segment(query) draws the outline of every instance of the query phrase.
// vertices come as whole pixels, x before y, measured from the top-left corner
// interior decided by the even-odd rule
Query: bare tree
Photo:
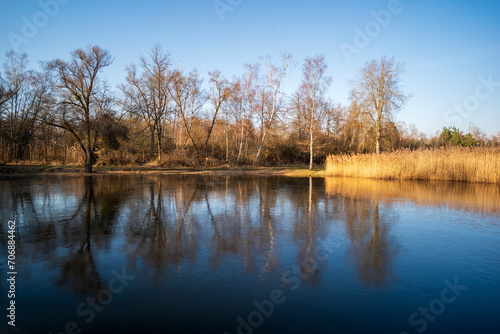
[[[382,128],[385,121],[390,121],[394,112],[396,112],[404,106],[410,96],[404,93],[400,84],[401,78],[400,78],[404,71],[404,65],[401,63],[396,63],[393,57],[389,59],[385,56],[379,61],[376,60],[368,61],[362,69],[358,72],[358,77],[350,82],[351,88],[351,100],[355,100],[360,105],[361,111],[367,118],[373,127],[375,136],[376,153],[380,155],[380,143]]]
[[[256,91],[255,84],[257,77],[258,65],[245,65],[246,71],[242,77],[238,77],[234,79],[231,85],[231,95],[228,103],[235,121],[237,144],[238,150],[237,161],[240,161],[243,154],[243,148],[246,138],[248,138],[248,128],[255,102]]]
[[[15,151],[14,158],[22,158],[22,151],[23,145],[19,145],[20,136],[23,126],[23,119],[27,119],[30,115],[29,107],[27,101],[27,95],[29,91],[28,83],[30,75],[28,68],[28,59],[26,54],[19,54],[12,51],[6,52],[7,59],[4,64],[5,82],[5,98],[3,102],[2,115],[2,137],[6,138]]]
[[[106,85],[99,77],[101,70],[111,64],[113,60],[108,51],[104,50],[98,46],[89,46],[86,50],[78,49],[71,52],[71,61],[65,61],[58,59],[49,63],[48,68],[54,71],[56,82],[55,86],[57,93],[57,104],[56,113],[45,119],[46,123],[66,130],[74,137],[81,149],[84,159],[84,172],[92,174],[92,167],[95,162],[99,138],[102,133],[101,121],[103,116],[112,111],[102,108],[109,106],[109,93]]]
[[[272,63],[270,57],[260,58],[261,65],[265,73],[265,77],[263,79],[263,85],[261,91],[262,104],[261,121],[261,137],[259,147],[254,161],[258,161],[268,132],[280,109],[281,99],[282,101],[281,88],[282,82],[286,74],[287,70],[292,63],[292,57],[288,54],[283,54],[282,57],[281,64],[279,65]],[[263,110],[267,107],[267,113]]]
[[[334,136],[340,136],[341,132],[344,122],[345,108],[339,103],[337,104],[332,104],[327,108],[325,118],[325,128],[327,137]]]
[[[478,147],[479,146],[483,146],[485,145],[487,136],[486,135],[475,123],[470,123],[469,126],[469,133],[476,139]]]
[[[192,120],[195,114],[202,108],[206,101],[206,100],[201,87],[202,83],[202,79],[199,79],[198,72],[195,70],[185,76],[180,70],[177,70],[172,73],[172,79],[168,88],[171,97],[175,104],[175,111],[177,115],[181,120],[185,131],[191,142],[198,158],[200,157],[199,146],[198,146],[194,137],[192,126]]]
[[[306,121],[307,117],[305,113],[305,107],[301,89],[300,87],[293,95],[290,99],[289,104],[290,109],[293,111],[290,118],[290,124],[297,137],[297,140],[301,142],[304,140],[305,133],[307,132],[307,126]]]
[[[310,156],[309,169],[312,170],[314,158],[314,134],[319,124],[327,111],[329,107],[325,95],[332,81],[331,77],[326,75],[327,65],[323,56],[318,56],[311,58],[306,58],[303,67],[303,78],[299,96],[302,96],[305,113],[307,117],[309,136],[309,146]]]
[[[6,53],[7,59],[4,68],[5,68],[6,80],[10,97],[4,102],[5,122],[2,127],[4,137],[6,137],[14,149],[14,158],[19,159],[24,159],[26,150],[32,142],[38,125],[39,116],[46,111],[50,102],[51,82],[48,71],[41,73],[27,69],[28,62],[26,54],[21,55],[11,51]]]
[[[218,114],[222,107],[225,102],[229,99],[231,95],[231,90],[228,81],[222,77],[219,70],[214,70],[216,71],[209,72],[210,78],[210,82],[212,86],[212,91],[208,97],[211,101],[214,108],[214,113],[213,113],[211,122],[209,126],[204,146],[205,157],[207,156],[208,146],[211,135],[217,119]]]
[[[164,51],[160,45],[156,44],[152,49],[149,58],[141,57],[140,60],[141,74],[137,74],[137,66],[131,65],[126,68],[127,74],[126,83],[119,86],[120,90],[125,94],[127,100],[126,107],[129,112],[142,118],[146,123],[151,135],[151,148],[154,149],[156,135],[157,153],[157,160],[161,161],[163,132],[163,122],[167,114],[170,100],[170,96],[168,88],[171,78],[171,72],[169,68],[171,63],[170,54]]]
[[[6,74],[6,79],[2,78],[0,73],[0,116],[3,110],[2,106],[14,96],[19,90],[21,88],[27,64],[27,57],[26,53],[21,55],[14,53],[14,51],[10,51],[6,53],[7,60],[4,65],[4,69]]]
[[[0,116],[2,113],[2,105],[5,103],[13,96],[14,92],[9,89],[5,83],[5,81],[0,75]]]

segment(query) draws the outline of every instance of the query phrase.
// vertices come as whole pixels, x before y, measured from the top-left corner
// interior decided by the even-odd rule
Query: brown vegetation
[[[445,149],[423,149],[415,151],[403,150],[390,153],[384,153],[378,156],[374,154],[364,154],[329,156],[326,161],[325,174],[329,176],[360,177],[367,178],[409,180],[429,180],[460,181],[494,183],[500,183],[500,148],[461,148],[457,147]]]

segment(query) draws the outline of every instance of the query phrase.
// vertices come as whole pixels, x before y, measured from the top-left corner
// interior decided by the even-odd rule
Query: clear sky
[[[473,122],[489,135],[500,132],[500,0],[470,1],[378,0],[374,1],[219,0],[136,1],[126,0],[0,0],[0,63],[5,60],[4,52],[15,47],[28,54],[31,66],[37,68],[39,61],[59,58],[68,59],[70,50],[96,44],[110,51],[116,60],[104,73],[114,88],[125,79],[125,65],[137,62],[140,55],[146,55],[157,41],[187,70],[198,68],[202,74],[217,68],[229,79],[243,72],[243,64],[256,62],[259,56],[270,55],[277,59],[281,52],[289,52],[300,65],[305,57],[323,54],[329,65],[329,74],[335,79],[329,93],[332,99],[343,104],[348,102],[348,81],[366,61],[386,55],[405,63],[406,72],[403,76],[405,91],[413,95],[404,109],[397,114],[397,120],[415,124],[419,130],[431,134],[445,126],[455,125],[464,130]],[[284,90],[289,93],[296,89],[302,76],[298,65],[286,80]]]

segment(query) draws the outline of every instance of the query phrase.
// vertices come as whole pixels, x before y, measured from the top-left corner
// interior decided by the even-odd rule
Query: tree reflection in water
[[[79,234],[81,241],[69,247],[67,256],[61,260],[61,277],[57,284],[61,286],[69,285],[73,285],[73,290],[78,293],[90,295],[96,295],[101,288],[102,284],[94,259],[92,244],[92,235],[96,226],[98,215],[95,195],[94,190],[94,179],[90,176],[84,176],[84,189],[81,204],[75,214],[77,215],[73,219],[80,223],[78,228],[70,232]]]
[[[5,198],[5,202],[11,209],[12,215],[20,222],[19,243],[22,247],[18,246],[21,256],[43,259],[47,267],[51,269],[55,267],[59,272],[54,284],[61,287],[70,287],[75,293],[90,296],[95,295],[102,287],[101,276],[96,262],[102,250],[109,248],[113,229],[121,204],[126,198],[128,184],[115,178],[102,178],[90,176],[79,178],[69,178],[61,180],[48,178],[43,180],[35,179],[27,179],[20,183],[14,183],[11,189],[11,198]],[[34,258],[30,261],[36,262]]]
[[[380,212],[380,204],[378,200],[346,198],[344,203],[348,202],[344,211],[347,233],[352,244],[351,253],[354,258],[357,268],[359,278],[362,283],[369,286],[373,284],[377,288],[381,288],[386,286],[391,275],[392,261],[396,253],[397,249],[395,242],[390,236],[390,227],[392,222],[385,216],[390,212],[390,206],[384,206],[384,213]]]
[[[400,216],[411,222],[415,211],[431,205],[433,216],[436,210],[459,210],[474,213],[474,218],[498,214],[499,187],[494,185],[482,185],[364,180],[269,177],[140,175],[133,176],[44,177],[0,180],[1,225],[14,218],[18,223],[16,256],[23,261],[18,273],[26,290],[34,294],[20,297],[32,301],[37,311],[51,299],[50,307],[36,318],[51,330],[51,321],[63,322],[74,315],[74,309],[61,309],[93,297],[110,282],[112,269],[126,268],[126,273],[139,277],[93,325],[97,329],[128,319],[131,324],[137,316],[160,326],[189,326],[194,333],[211,321],[229,328],[235,324],[235,319],[254,310],[252,302],[268,299],[272,290],[280,289],[286,298],[295,302],[282,305],[272,319],[281,324],[312,326],[308,320],[320,314],[319,328],[331,321],[355,323],[358,317],[345,318],[352,309],[373,303],[388,307],[404,319],[408,317],[407,311],[423,303],[415,296],[404,312],[399,306],[406,297],[406,286],[416,283],[402,274],[395,278],[395,272],[425,270],[409,262],[421,250],[419,244],[425,237],[408,235],[414,226],[400,224]],[[465,231],[477,233],[458,258],[442,256],[452,265],[453,272],[466,268],[473,274],[478,266],[492,282],[495,272],[490,259],[495,239],[487,237],[489,230],[498,231],[497,219],[471,220],[462,221],[458,233],[450,223],[442,228],[457,235]],[[318,248],[332,250],[324,260],[315,261],[312,271],[307,259],[314,259]],[[441,237],[430,219],[424,228],[431,226],[431,244],[438,248]],[[5,227],[0,233],[0,247],[6,248]],[[400,251],[404,246],[414,251],[403,258]],[[281,312],[297,315],[291,324]],[[378,289],[390,290],[378,301]],[[457,251],[465,242],[452,240]],[[373,319],[384,314],[385,310],[373,313]],[[486,256],[482,241],[490,248]],[[297,291],[292,289],[292,284],[302,287]],[[373,312],[369,310],[365,318],[369,320]],[[199,324],[193,323],[192,318],[201,319]],[[145,325],[142,321],[133,331]],[[418,203],[414,208],[407,201]],[[307,314],[301,323],[300,315]]]
[[[245,270],[256,273],[262,279],[276,272],[281,276],[284,264],[289,265],[289,253],[280,256],[280,249],[286,247],[296,253],[293,262],[297,271],[304,274],[303,261],[314,256],[313,251],[318,242],[334,227],[332,216],[342,216],[353,244],[353,253],[360,269],[360,277],[364,282],[373,281],[377,287],[383,285],[393,249],[388,238],[389,224],[380,221],[377,204],[345,197],[331,203],[325,199],[322,179],[293,179],[274,177],[261,178],[255,177],[242,178],[199,176],[159,176],[131,177],[87,176],[60,180],[26,180],[22,190],[13,185],[9,201],[13,212],[26,216],[23,221],[29,222],[24,230],[32,246],[28,253],[45,257],[51,264],[58,263],[60,274],[56,282],[58,286],[71,286],[74,291],[81,294],[95,294],[102,286],[99,262],[100,255],[111,248],[110,243],[113,238],[126,238],[121,248],[128,258],[129,268],[134,269],[140,260],[146,272],[151,271],[154,280],[159,280],[167,270],[174,270],[184,263],[195,264],[201,253],[206,254],[211,267],[215,270],[228,259],[237,259]],[[319,286],[322,267],[318,266],[303,282],[312,286]]]
[[[198,244],[194,234],[195,230],[199,229],[199,225],[190,213],[193,202],[201,196],[197,187],[189,189],[183,187],[167,190],[172,183],[160,177],[155,178],[149,178],[145,180],[144,195],[139,201],[132,201],[128,202],[130,209],[130,217],[126,232],[128,240],[128,253],[130,265],[134,268],[136,260],[140,259],[145,262],[145,270],[153,270],[155,279],[168,267],[179,265],[184,261],[195,262],[197,257]]]
[[[305,260],[314,256],[313,251],[321,239],[338,235],[342,225],[349,241],[349,252],[361,283],[379,288],[386,286],[393,275],[391,267],[398,250],[397,240],[391,236],[391,227],[399,221],[391,206],[399,197],[412,198],[419,203],[435,203],[455,209],[479,211],[486,214],[495,213],[498,208],[493,202],[499,197],[498,187],[484,185],[468,186],[443,183],[394,182],[367,180],[319,179],[296,179],[277,177],[237,177],[187,176],[98,176],[55,178],[27,178],[14,182],[2,180],[2,221],[17,217],[19,222],[19,253],[29,262],[42,262],[49,268],[57,267],[60,275],[53,282],[61,287],[65,286],[80,294],[94,294],[102,287],[100,259],[103,254],[113,251],[112,240],[118,241],[120,252],[127,257],[129,269],[133,270],[140,263],[145,272],[151,272],[154,280],[160,280],[166,272],[178,270],[183,264],[202,265],[200,258],[215,271],[229,262],[249,272],[254,272],[259,279],[279,276],[292,265],[299,266],[297,271],[304,272],[305,268],[300,267]],[[310,273],[304,283],[313,287],[321,284],[328,260]],[[435,200],[436,193],[449,194],[449,187],[460,187],[460,194]]]

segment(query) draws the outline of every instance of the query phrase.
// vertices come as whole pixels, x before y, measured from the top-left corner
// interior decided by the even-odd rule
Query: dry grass
[[[372,154],[329,156],[326,162],[325,175],[330,176],[359,177],[381,179],[414,180],[435,180],[492,183],[500,183],[500,148],[452,148],[450,149],[420,150],[414,151],[404,150],[391,153],[384,153],[379,156]]]

